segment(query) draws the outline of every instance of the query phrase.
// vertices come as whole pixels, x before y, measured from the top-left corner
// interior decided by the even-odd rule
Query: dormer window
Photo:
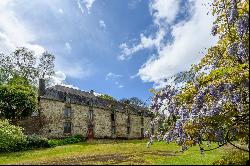
[[[90,107],[93,107],[93,100],[91,98],[88,102]]]
[[[66,100],[65,98],[66,102],[66,103],[70,103],[70,97],[66,95]]]

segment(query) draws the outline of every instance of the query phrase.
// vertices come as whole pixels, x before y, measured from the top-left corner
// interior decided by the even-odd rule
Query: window
[[[93,110],[89,110],[89,120],[92,121],[93,121]]]
[[[115,115],[113,111],[111,114],[111,130],[112,134],[115,134],[116,130],[115,121]]]
[[[131,130],[129,125],[127,128],[127,134],[130,134],[130,130]]]
[[[70,103],[70,97],[68,96],[65,97],[66,103]]]
[[[91,98],[88,102],[89,106],[92,107],[93,107],[93,100]]]
[[[144,123],[144,118],[145,117],[141,116],[141,124],[143,127]]]
[[[111,115],[111,121],[115,121],[115,116],[113,112]]]
[[[64,124],[64,133],[66,134],[71,133],[71,123],[67,122],[65,123]]]
[[[111,134],[115,134],[115,126],[112,126],[111,132],[113,133]]]
[[[144,128],[141,128],[141,137],[144,137]]]
[[[65,107],[64,112],[64,116],[65,118],[69,118],[71,115],[71,108],[69,107]]]
[[[128,125],[130,125],[130,116],[128,116],[127,121]]]

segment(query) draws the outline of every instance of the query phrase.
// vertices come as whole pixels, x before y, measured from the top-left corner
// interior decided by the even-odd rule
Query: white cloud
[[[103,94],[96,92],[94,92],[95,97],[96,96],[100,96],[103,95]]]
[[[65,45],[65,47],[68,52],[69,53],[70,53],[72,48],[71,47],[70,43],[68,42],[66,42]]]
[[[159,32],[158,30],[155,37],[152,36],[146,37],[145,38],[144,34],[140,34],[140,42],[139,44],[132,47],[133,48],[129,48],[129,47],[126,43],[122,43],[120,46],[120,47],[122,50],[121,54],[118,57],[119,60],[125,60],[131,58],[133,54],[141,50],[148,48],[155,48],[159,50],[162,48],[161,43],[164,37],[166,32],[162,29],[159,29]]]
[[[161,87],[164,83],[164,79],[177,73],[181,71],[187,70],[191,64],[196,63],[203,57],[198,53],[204,51],[204,49],[214,45],[218,38],[215,38],[210,34],[212,25],[214,19],[211,15],[207,15],[207,8],[201,4],[205,3],[209,0],[190,0],[188,1],[194,5],[187,10],[191,10],[193,12],[190,19],[179,22],[175,25],[175,20],[179,12],[184,12],[179,10],[179,6],[178,1],[174,1],[170,0],[169,1],[159,0],[152,3],[151,2],[152,14],[154,17],[154,22],[158,29],[155,38],[149,37],[144,37],[142,34],[140,38],[140,43],[130,48],[125,43],[121,45],[122,51],[121,56],[120,54],[119,59],[123,60],[131,57],[133,54],[142,49],[155,47],[157,51],[157,55],[152,55],[149,59],[139,70],[138,74],[143,81],[148,82],[154,82],[156,86]],[[164,44],[164,39],[165,35],[172,35],[173,41]],[[167,24],[170,28],[165,28]]]
[[[19,18],[15,11],[16,1],[12,0],[0,0],[0,51],[7,54],[13,51],[16,47],[21,46],[27,47],[29,49],[35,51],[35,55],[38,56],[42,54],[45,49],[40,44],[36,43],[39,39],[40,36],[31,29],[35,27],[33,27],[25,21],[24,22],[20,16]],[[76,62],[73,58],[69,61],[67,56],[60,55],[56,55],[55,68],[58,71],[54,77],[53,75],[53,80],[54,84],[62,84],[68,86],[75,87],[64,83],[66,76],[69,77],[80,79],[84,78],[88,76],[93,72],[89,64],[84,61],[77,59]],[[63,11],[63,10],[59,8],[51,1],[48,0],[43,3],[49,6],[53,6],[54,11],[59,13]],[[72,49],[70,43],[66,42],[63,46],[70,52]],[[33,4],[34,6],[31,5],[31,8],[35,9],[36,6]]]
[[[108,73],[106,76],[106,80],[112,80],[110,81],[114,82],[114,83],[118,88],[122,88],[125,86],[121,84],[119,80],[119,79],[124,76],[121,75],[112,73],[112,72]]]
[[[54,75],[54,76],[51,77],[51,86],[57,85],[61,85],[67,87],[75,89],[78,89],[79,91],[79,88],[75,86],[68,84],[65,83],[66,77],[65,73],[61,71],[56,71]]]
[[[104,21],[102,20],[99,21],[99,25],[102,29],[106,29],[106,25]]]
[[[91,9],[91,8],[93,4],[95,1],[96,0],[78,0],[77,3],[78,1],[78,6],[82,13],[84,13],[84,8],[83,10],[82,4],[84,4],[88,11],[89,14]]]
[[[66,77],[65,73],[64,73],[61,71],[56,71],[54,75],[54,76],[51,77],[52,85],[60,85],[64,82],[62,81],[65,81]]]
[[[28,48],[34,51],[37,56],[43,52],[44,52],[44,48],[41,45],[35,44],[37,37],[33,32],[28,29],[30,28],[18,19],[17,18],[15,13],[12,9],[11,6],[14,1],[6,0],[1,0],[0,5],[0,52],[7,53],[7,54],[13,51],[17,47],[23,46]]]
[[[138,74],[134,74],[136,75],[132,75],[131,74],[130,79],[134,79],[134,78],[138,77]]]
[[[67,64],[67,66],[64,66],[62,71],[68,76],[73,78],[77,78],[80,79],[85,78],[91,75],[92,73],[92,71],[88,68],[90,67],[85,68],[81,67],[83,66],[83,64],[73,63],[69,63],[71,64]]]
[[[64,10],[60,8],[59,7],[58,11],[60,14],[64,14]]]
[[[172,23],[175,19],[179,11],[180,4],[179,6],[180,1],[178,0],[155,0],[151,3],[150,7],[151,13],[152,14],[154,18],[154,22],[157,24],[162,26],[161,21],[163,20],[167,22],[168,23]]]
[[[106,76],[106,80],[115,80],[121,77],[122,77],[122,75],[111,73],[113,72],[109,72]]]
[[[128,8],[131,9],[135,9],[137,6],[141,1],[142,0],[133,0],[128,3]]]

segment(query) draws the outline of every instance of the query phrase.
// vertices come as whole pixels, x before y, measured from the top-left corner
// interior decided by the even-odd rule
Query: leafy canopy
[[[29,84],[28,80],[22,77],[16,75],[12,78],[11,78],[7,84],[0,85],[0,117],[8,119],[10,119],[14,125],[15,124],[18,123],[18,119],[19,120],[33,114],[31,113],[37,109],[37,96],[36,92],[33,87]]]

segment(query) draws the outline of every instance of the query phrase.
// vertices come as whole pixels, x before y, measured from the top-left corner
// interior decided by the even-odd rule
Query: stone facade
[[[39,97],[39,114],[33,118],[39,119],[40,128],[35,131],[44,136],[51,138],[58,138],[78,134],[80,134],[87,138],[111,138],[128,139],[143,138],[144,132],[147,131],[156,131],[157,126],[151,126],[150,123],[153,115],[143,108],[129,105],[115,101],[105,100],[88,92],[81,91],[57,85],[57,86],[50,88],[39,87],[40,96]],[[30,130],[26,127],[24,127],[27,133]]]

